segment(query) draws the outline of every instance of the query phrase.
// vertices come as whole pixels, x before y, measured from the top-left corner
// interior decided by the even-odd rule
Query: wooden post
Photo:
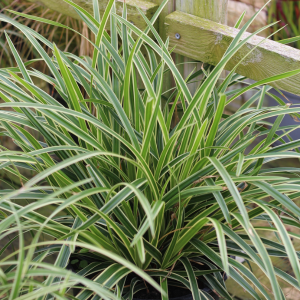
[[[166,35],[164,23],[165,21],[165,17],[175,10],[175,0],[169,0],[168,2],[161,13],[159,17],[158,24],[158,31],[161,37],[165,42],[166,39]],[[160,5],[163,1],[164,0],[147,0],[158,5]]]
[[[175,11],[175,0],[169,0],[160,15],[157,23],[159,23],[155,25],[158,26],[158,32],[163,41],[166,41],[167,35],[166,36],[165,20],[166,16]],[[166,72],[164,76],[164,90],[169,90],[174,86],[174,82],[172,78],[172,76],[170,72]],[[164,0],[147,0],[158,5],[159,6],[163,1]],[[167,96],[169,95],[164,95]]]
[[[218,23],[225,24],[227,19],[227,8],[228,0],[176,0],[176,10],[177,10],[194,15],[200,17],[211,20]]]
[[[218,23],[226,24],[227,20],[227,10],[228,0],[176,0],[176,10],[196,16],[211,20]],[[198,71],[201,67],[201,63],[191,63],[194,61],[186,57],[180,55],[176,55],[176,63],[178,64],[185,63],[180,67],[181,71],[185,78],[196,68]],[[189,86],[190,90],[191,90],[192,94],[196,91],[198,85],[197,81]],[[194,38],[197,39],[197,37]]]

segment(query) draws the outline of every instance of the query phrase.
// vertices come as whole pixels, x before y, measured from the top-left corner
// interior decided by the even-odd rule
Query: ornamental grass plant
[[[128,21],[126,4],[122,16],[115,14],[115,2],[110,0],[103,16],[99,15],[98,1],[94,0],[94,15],[90,14],[69,0],[65,0],[75,9],[95,36],[92,57],[81,57],[61,50],[37,32],[7,16],[0,14],[0,20],[13,25],[23,33],[47,65],[51,76],[32,68],[30,60],[25,66],[7,34],[6,38],[18,67],[0,69],[0,97],[5,103],[0,104],[0,118],[1,134],[9,136],[21,150],[16,151],[0,148],[0,168],[20,177],[20,186],[0,191],[0,299],[80,299],[133,299],[144,293],[151,298],[172,299],[172,289],[180,287],[195,299],[212,299],[213,294],[228,299],[233,299],[226,289],[225,278],[230,277],[246,290],[253,299],[285,299],[279,284],[279,279],[300,290],[300,253],[294,249],[291,237],[299,240],[300,235],[287,231],[286,226],[300,228],[300,208],[293,202],[300,196],[298,168],[268,168],[268,162],[288,158],[299,158],[299,140],[286,142],[283,138],[300,126],[281,126],[282,118],[288,114],[295,118],[299,116],[299,107],[287,104],[277,96],[270,93],[270,83],[298,74],[300,70],[295,70],[235,89],[233,84],[243,82],[245,78],[234,73],[237,66],[223,79],[225,65],[252,36],[271,26],[266,26],[244,39],[240,39],[255,16],[245,24],[215,67],[208,66],[184,79],[173,61],[167,40],[163,42],[153,25],[168,0],[164,0],[150,21],[141,13],[148,26],[143,32]],[[254,263],[270,280],[272,291],[266,289],[248,266],[235,260],[236,255]],[[32,83],[35,76],[52,85],[65,102],[61,103]],[[253,91],[253,96],[232,115],[226,114],[226,106],[248,91]],[[292,266],[293,276],[273,266],[272,257],[287,257]],[[16,12],[16,15],[62,28],[67,28],[60,23]],[[164,77],[168,72],[176,84],[171,90],[164,90]],[[269,94],[279,103],[276,107],[264,107],[264,97]],[[188,84],[203,74],[195,94],[190,93]],[[278,240],[274,241],[260,237],[258,231],[272,231]],[[172,126],[177,104],[182,107],[183,112],[178,124]],[[20,169],[29,169],[38,174],[32,178],[23,177]],[[38,141],[28,130],[38,131],[42,139]],[[277,121],[270,127],[267,119],[275,116]],[[269,225],[262,227],[257,225],[258,220],[265,220]],[[33,236],[29,245],[24,237],[29,235]],[[49,56],[43,47],[52,50]],[[105,30],[109,22],[110,34]]]

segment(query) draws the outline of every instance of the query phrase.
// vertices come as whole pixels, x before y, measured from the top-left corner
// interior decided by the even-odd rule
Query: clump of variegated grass
[[[1,169],[14,174],[18,171],[13,167],[33,170],[38,174],[32,179],[22,177],[23,187],[19,190],[1,191],[0,205],[3,219],[0,224],[1,239],[8,234],[19,236],[18,260],[5,256],[0,262],[0,267],[9,265],[9,270],[0,279],[8,283],[2,293],[34,298],[36,294],[63,298],[70,297],[71,287],[76,286],[77,299],[91,299],[94,286],[108,289],[118,297],[131,300],[136,292],[147,289],[145,281],[161,289],[162,299],[168,299],[168,286],[176,285],[190,290],[194,299],[211,298],[206,291],[198,289],[198,280],[226,299],[232,298],[226,290],[224,280],[226,273],[254,299],[271,298],[270,293],[246,266],[234,260],[231,256],[239,256],[256,265],[270,281],[274,298],[279,300],[284,298],[278,282],[279,277],[299,290],[300,270],[298,256],[290,239],[300,237],[286,230],[285,225],[299,227],[300,208],[293,201],[299,197],[298,168],[265,168],[268,162],[284,158],[299,158],[299,141],[283,141],[297,126],[281,126],[282,118],[287,114],[298,117],[299,107],[284,104],[283,100],[271,93],[270,83],[298,74],[300,70],[279,74],[242,88],[227,89],[232,85],[245,79],[232,71],[220,82],[220,77],[228,61],[254,34],[239,40],[255,16],[242,28],[218,64],[183,79],[168,50],[169,40],[163,42],[153,26],[167,0],[163,2],[151,20],[144,18],[148,26],[144,33],[128,21],[125,4],[122,16],[116,15],[114,0],[109,1],[105,14],[100,19],[98,1],[94,1],[94,16],[69,1],[65,0],[77,10],[95,36],[92,57],[79,57],[61,50],[41,35],[1,14],[0,19],[17,27],[27,38],[48,66],[52,76],[40,72],[25,66],[8,36],[7,41],[17,63],[18,68],[3,68],[0,72],[0,95],[5,103],[0,105],[0,119],[2,131],[13,139],[21,151],[0,151]],[[66,102],[66,107],[37,87],[32,80],[36,76],[51,84]],[[47,275],[40,288],[37,282],[31,289],[28,282],[36,265],[44,271],[53,267],[56,271]],[[251,89],[255,94],[232,115],[225,114],[226,106]],[[273,267],[271,257],[284,256],[289,259],[295,276]],[[22,245],[22,233],[27,230],[34,232],[35,236],[32,245],[25,249]],[[89,262],[81,270],[65,271],[74,258]],[[195,93],[191,94],[187,85],[202,72],[204,77]],[[169,71],[176,85],[171,91],[164,90],[164,76]],[[279,239],[275,242],[261,238],[258,233],[262,230],[274,232]],[[179,101],[184,111],[178,123],[173,128],[172,121]],[[279,102],[277,107],[266,107],[263,102],[267,94]],[[29,16],[25,17],[64,28],[60,23]],[[53,204],[54,210],[48,215],[37,213],[42,208]],[[55,256],[55,263],[47,267],[42,261],[49,255]],[[43,139],[38,140],[26,130],[24,125],[40,133]],[[267,220],[270,226],[258,227],[255,220]],[[106,290],[97,290],[98,296],[109,297]],[[278,117],[271,128],[267,120],[272,117]],[[104,30],[110,20],[110,35]],[[7,107],[14,108],[13,113],[1,109]],[[147,35],[150,30],[158,42]],[[274,142],[280,142],[279,146],[273,147]],[[62,268],[63,274],[56,274]]]

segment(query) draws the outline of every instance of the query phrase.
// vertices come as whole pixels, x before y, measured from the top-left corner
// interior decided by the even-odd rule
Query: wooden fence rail
[[[209,63],[214,65],[218,63],[222,56],[226,48],[239,31],[231,27],[225,26],[227,13],[227,4],[228,0],[170,0],[160,17],[156,25],[160,34],[165,39],[168,35],[170,38],[170,47],[176,46],[175,53],[198,61]],[[263,41],[262,37],[253,37],[237,54],[227,65],[226,69],[231,70],[236,63],[255,46],[261,43],[238,67],[237,72],[238,73],[254,80],[259,80],[288,71],[293,70],[300,69],[300,50],[269,40]],[[162,0],[125,0],[128,7],[128,19],[141,29],[147,27],[144,21],[135,7],[139,7],[150,19],[153,14]],[[300,95],[300,74],[285,80],[274,82],[273,86],[292,93]],[[56,9],[66,14],[74,16],[75,12],[66,3],[61,0],[39,0],[39,2],[45,3],[48,7]],[[88,0],[74,0],[80,4],[84,4],[86,9],[92,10],[92,1]],[[108,0],[99,0],[101,10],[104,10]],[[116,0],[118,7],[120,13],[123,0]],[[266,0],[261,0],[263,4]]]
[[[166,30],[167,34],[170,38],[170,48],[176,46],[175,52],[188,57],[214,65],[218,63],[233,39],[240,30],[216,23],[209,20],[176,11],[166,17],[165,22]],[[225,69],[230,70],[240,62],[236,72],[249,78],[258,81],[274,75],[286,72],[293,70],[300,69],[300,52],[299,50],[259,36],[254,36],[249,41],[231,60],[227,65]],[[287,79],[272,83],[271,85],[286,91],[296,94],[300,94],[300,74]],[[242,62],[241,61],[256,45],[260,45],[250,53]],[[245,33],[242,38],[249,36],[249,33]],[[177,39],[178,34],[180,35],[180,39]]]

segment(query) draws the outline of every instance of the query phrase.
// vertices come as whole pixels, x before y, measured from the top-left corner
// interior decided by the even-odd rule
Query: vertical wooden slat
[[[159,33],[162,38],[165,42],[166,39],[166,36],[164,22],[166,16],[175,10],[175,0],[169,0],[159,17],[158,24],[159,29]],[[153,3],[155,3],[159,5],[164,1],[162,0],[149,0]]]
[[[176,0],[176,9],[193,15],[211,20],[220,23],[225,24],[227,17],[227,8],[228,0]]]
[[[227,10],[228,0],[176,0],[176,10],[191,14],[200,17],[208,19],[219,23],[226,24],[227,20]],[[182,64],[181,71],[185,78],[196,68],[198,71],[201,67],[201,63],[193,63],[192,64],[193,60],[177,55],[176,58],[176,62],[177,64],[185,62],[183,66]],[[189,87],[193,95],[198,85],[197,83],[192,83]],[[197,37],[194,38],[197,39]]]
[[[166,41],[166,35],[164,23],[165,21],[165,17],[174,11],[175,11],[175,1],[177,0],[169,0],[159,17],[158,22],[158,31],[163,41]],[[174,82],[170,73],[171,72],[167,72],[164,76],[164,89],[165,91],[170,89],[174,86]],[[158,5],[160,5],[163,1],[164,0],[147,0]],[[166,93],[165,96],[169,96]]]

